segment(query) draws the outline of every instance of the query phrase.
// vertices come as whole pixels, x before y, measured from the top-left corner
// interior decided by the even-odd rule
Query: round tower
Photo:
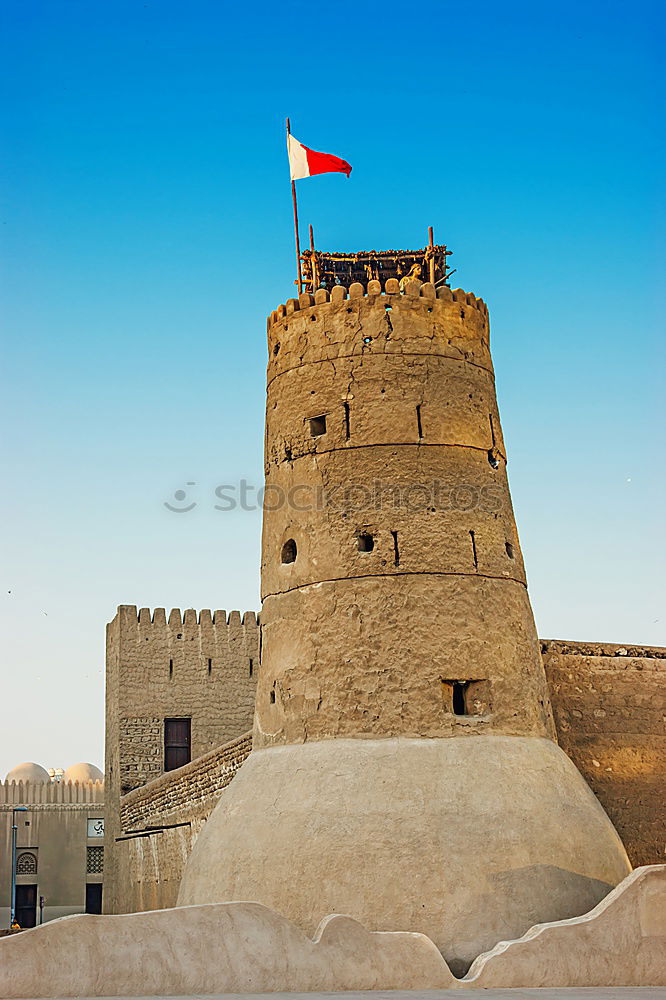
[[[373,929],[421,931],[432,937],[456,972],[501,938],[517,937],[536,922],[569,917],[589,910],[631,870],[619,837],[578,771],[558,747],[511,502],[489,345],[488,313],[483,301],[459,290],[391,279],[305,293],[269,317],[260,674],[257,688],[253,753],[224,795],[197,842],[181,884],[180,904],[249,898],[270,905],[312,934],[321,918],[334,911],[349,914]]]

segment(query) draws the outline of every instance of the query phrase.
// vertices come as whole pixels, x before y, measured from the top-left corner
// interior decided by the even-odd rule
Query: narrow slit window
[[[208,658],[207,664],[208,674],[210,675],[212,672],[212,658]]]
[[[461,681],[453,681],[452,702],[453,714],[460,716],[467,715],[466,695],[469,682]]]
[[[346,402],[343,404],[344,406],[345,437],[347,441],[350,439],[350,404]]]
[[[417,426],[419,439],[423,439],[422,419],[421,410],[421,406],[420,404],[416,406]]]
[[[394,530],[391,533],[393,541],[394,553],[394,564],[396,567],[400,565],[400,557],[398,541],[398,532]]]
[[[253,675],[253,660],[251,657],[249,660],[249,676],[252,677]]]

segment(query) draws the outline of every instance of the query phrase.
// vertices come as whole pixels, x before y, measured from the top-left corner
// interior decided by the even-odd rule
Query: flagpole
[[[302,270],[299,232],[298,215],[295,181],[291,179],[291,186],[293,206],[294,222],[295,241],[297,264],[297,280],[298,294],[300,295],[302,291]],[[290,121],[287,116],[286,123],[287,144],[289,148]]]

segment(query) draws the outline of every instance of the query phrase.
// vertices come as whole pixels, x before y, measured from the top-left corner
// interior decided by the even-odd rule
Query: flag
[[[287,140],[291,179],[292,181],[328,172],[344,172],[348,178],[352,169],[350,164],[337,156],[312,150],[301,143],[288,133]]]

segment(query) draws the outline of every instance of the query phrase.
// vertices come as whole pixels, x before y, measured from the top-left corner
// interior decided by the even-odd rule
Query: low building
[[[62,772],[54,769],[55,780],[46,769],[35,763],[24,763],[12,769],[0,785],[0,927],[8,928],[10,924],[12,863],[11,854],[13,818],[16,826],[16,919],[23,929],[55,918],[82,912],[101,913],[104,858],[104,785],[102,772],[92,764],[76,764]]]

